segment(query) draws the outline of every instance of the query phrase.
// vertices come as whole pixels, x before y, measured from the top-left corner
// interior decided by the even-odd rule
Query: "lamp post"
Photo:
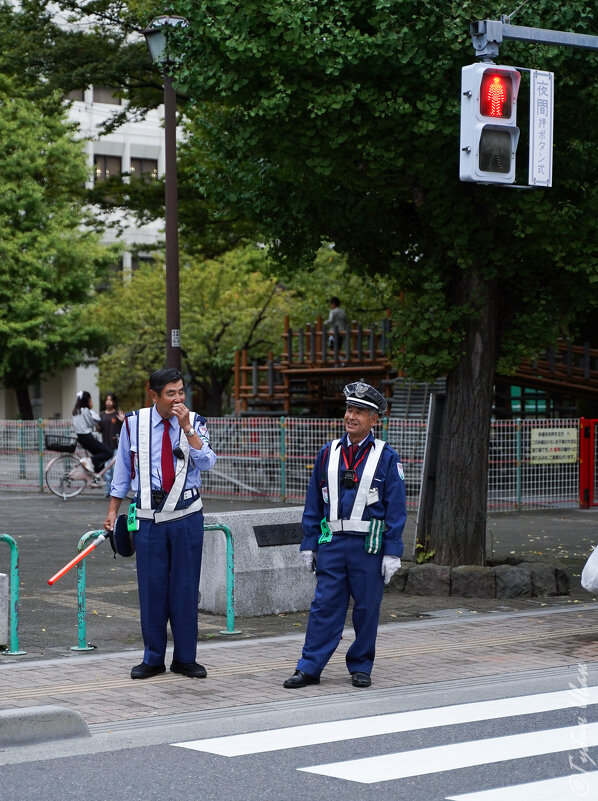
[[[165,170],[165,246],[166,268],[166,327],[167,331],[166,354],[166,365],[180,370],[181,365],[178,233],[177,163],[176,158],[176,95],[169,69],[179,58],[172,54],[169,44],[169,32],[172,28],[188,26],[188,22],[184,17],[173,15],[165,15],[154,18],[143,32],[153,61],[162,68],[164,85]]]

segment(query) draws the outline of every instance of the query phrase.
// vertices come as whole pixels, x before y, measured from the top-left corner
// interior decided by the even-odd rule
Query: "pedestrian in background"
[[[78,442],[88,451],[92,454],[91,459],[84,456],[81,460],[87,470],[96,474],[101,471],[105,463],[112,455],[112,450],[96,437],[96,433],[99,432],[101,419],[99,415],[93,409],[93,401],[88,391],[78,391],[72,414],[72,420]]]
[[[345,432],[342,438],[327,442],[318,454],[308,488],[302,522],[304,536],[299,550],[307,568],[315,570],[317,578],[315,596],[310,609],[304,646],[294,675],[285,681],[283,686],[291,689],[319,683],[321,673],[340,642],[350,599],[354,600],[352,620],[356,638],[346,653],[346,664],[355,687],[370,687],[380,609],[384,589],[400,566],[403,549],[402,534],[407,516],[403,469],[398,454],[385,442],[374,437],[372,429],[387,409],[387,403],[382,394],[368,384],[356,381],[343,388],[346,399]]]
[[[104,410],[100,415],[100,429],[103,443],[112,450],[114,456],[117,451],[120,432],[124,418],[124,412],[118,409],[118,404],[116,395],[111,392],[107,392],[104,398]],[[105,486],[106,485],[105,497],[110,497],[110,489],[113,472],[113,465],[104,473]]]

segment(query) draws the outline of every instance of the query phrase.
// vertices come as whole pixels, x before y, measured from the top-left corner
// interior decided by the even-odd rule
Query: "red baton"
[[[53,576],[47,580],[48,585],[52,585],[67,572],[84,558],[102,542],[109,536],[107,534],[102,534],[66,565],[62,568]]]

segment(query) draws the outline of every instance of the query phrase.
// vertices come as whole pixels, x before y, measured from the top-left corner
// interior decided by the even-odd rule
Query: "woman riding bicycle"
[[[112,449],[96,438],[93,433],[99,430],[100,416],[93,409],[93,403],[90,393],[86,391],[78,391],[72,419],[78,442],[88,451],[92,454],[92,464],[88,457],[84,457],[81,461],[87,469],[96,473],[100,472],[106,461],[112,457]]]

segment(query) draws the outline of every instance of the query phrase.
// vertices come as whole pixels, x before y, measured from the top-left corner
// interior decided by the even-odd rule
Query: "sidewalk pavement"
[[[19,645],[26,655],[0,655],[0,716],[27,709],[55,708],[77,712],[91,726],[269,702],[342,693],[368,692],[352,688],[343,657],[353,638],[350,624],[339,648],[322,677],[321,684],[294,691],[282,688],[282,682],[293,672],[302,647],[307,613],[296,613],[255,618],[236,618],[235,627],[243,632],[239,635],[220,634],[227,624],[223,617],[201,614],[198,659],[209,671],[207,680],[193,680],[169,673],[144,681],[132,681],[128,673],[142,657],[134,566],[131,560],[113,560],[109,546],[100,546],[87,561],[87,636],[98,648],[85,652],[69,650],[77,644],[77,580],[69,574],[51,589],[46,579],[74,555],[78,539],[84,531],[101,528],[106,506],[102,499],[84,496],[65,503],[53,498],[2,493],[3,529],[19,543],[21,579]],[[488,555],[499,559],[511,555],[558,556],[568,567],[573,583],[570,597],[507,600],[415,597],[391,589],[385,593],[372,686],[377,689],[423,685],[451,679],[478,678],[598,662],[598,602],[579,587],[579,572],[598,534],[598,513],[572,509],[490,516],[488,526]],[[211,500],[205,504],[209,512],[229,510],[235,505]],[[405,536],[407,556],[412,549],[413,522],[410,518]],[[8,554],[0,552],[0,571],[8,573]]]

